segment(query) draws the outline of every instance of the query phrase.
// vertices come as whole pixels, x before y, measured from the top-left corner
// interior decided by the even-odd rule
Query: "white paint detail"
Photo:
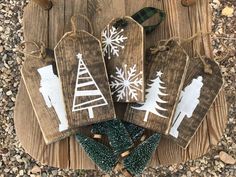
[[[78,55],[76,56],[78,60],[78,68],[76,82],[74,94],[73,105],[72,112],[80,111],[88,109],[89,118],[94,118],[94,115],[93,108],[103,106],[108,104],[107,101],[103,95],[100,90],[89,71],[84,63],[83,59],[82,58],[82,54],[78,53]],[[76,99],[79,97],[88,97],[91,96],[99,96],[101,97],[91,100],[78,104],[76,104]],[[96,87],[96,90],[81,90],[82,87],[88,86],[91,85],[92,85]],[[96,104],[97,101],[98,103],[101,99],[103,102],[103,103]],[[85,79],[88,81],[83,81],[83,83],[80,82]],[[85,106],[89,104],[95,104],[93,105],[87,106]],[[87,75],[85,76],[81,77],[83,76],[81,75]]]
[[[197,79],[193,79],[190,85],[186,86],[182,91],[180,95],[179,102],[176,109],[174,117],[172,122],[172,126],[170,132],[170,133],[173,137],[178,138],[179,133],[178,128],[186,115],[187,118],[191,118],[194,111],[199,103],[199,99],[201,91],[201,89],[203,85],[203,80],[202,76],[198,76]]]
[[[127,65],[124,65],[123,69],[121,68],[116,67],[116,76],[110,75],[110,86],[112,91],[112,95],[115,95],[113,94],[117,93],[117,101],[119,101],[122,99],[126,98],[126,101],[128,101],[129,96],[133,99],[137,100],[137,91],[143,92],[142,91],[142,70],[140,73],[136,74],[137,70],[136,67],[136,63],[135,65],[127,70]]]
[[[38,69],[38,71],[41,77],[40,87],[39,90],[43,96],[45,102],[48,108],[49,108],[53,107],[58,117],[60,122],[59,126],[59,130],[60,132],[68,129],[69,127],[66,112],[63,98],[63,94],[61,88],[61,83],[58,77],[53,73],[53,69],[52,65],[49,65]]]
[[[120,49],[124,49],[124,45],[122,45],[127,38],[128,37],[124,37],[122,34],[124,30],[122,29],[119,31],[114,27],[112,25],[111,29],[108,24],[107,27],[102,33],[102,46],[104,55],[108,54],[108,59],[111,59],[111,55],[116,56],[117,56],[118,58]]]
[[[156,79],[150,81],[153,83],[147,85],[151,88],[147,89],[146,90],[146,100],[143,104],[139,103],[143,106],[138,107],[134,106],[132,106],[133,109],[146,111],[144,119],[144,122],[147,122],[149,114],[150,113],[152,113],[163,118],[167,118],[167,117],[163,115],[158,111],[166,111],[167,109],[161,107],[158,103],[168,103],[160,98],[160,96],[167,96],[168,94],[163,93],[161,90],[167,89],[161,85],[165,83],[160,80],[162,73],[161,71],[158,71],[156,75]]]

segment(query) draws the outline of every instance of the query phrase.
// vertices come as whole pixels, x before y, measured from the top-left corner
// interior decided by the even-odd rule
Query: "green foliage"
[[[92,129],[92,133],[99,133],[97,134],[107,135],[109,143],[114,150],[114,151],[116,154],[120,154],[124,152],[134,145],[126,129],[121,121],[121,120],[116,119],[105,122],[96,124],[95,124]]]
[[[150,160],[160,140],[160,134],[156,134],[158,133],[154,134],[145,141],[139,145],[131,152],[129,156],[127,156],[124,160],[124,165],[127,170],[134,175],[138,175],[139,174],[143,171]]]
[[[83,147],[85,151],[94,162],[96,163],[99,168],[105,172],[110,172],[114,168],[118,161],[118,156],[115,154],[113,150],[108,147],[104,145],[99,142],[95,141],[95,140],[85,136],[80,133],[77,133],[76,136],[77,139],[82,147]]]
[[[145,129],[134,124],[126,122],[123,122],[124,125],[130,136],[133,141],[136,141],[140,139],[143,134],[145,130]]]

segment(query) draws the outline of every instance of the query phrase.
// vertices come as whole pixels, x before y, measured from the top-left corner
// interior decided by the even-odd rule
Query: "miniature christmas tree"
[[[134,142],[140,139],[144,133],[145,129],[136,125],[135,125],[131,123],[126,122],[124,121],[123,123],[130,136],[133,141]]]
[[[97,134],[107,135],[109,143],[114,150],[116,154],[121,154],[125,152],[133,146],[133,143],[129,135],[129,134],[121,121],[121,120],[116,119],[100,123],[93,125],[92,132],[92,133]]]
[[[91,159],[96,163],[99,168],[105,172],[109,172],[113,170],[118,161],[118,157],[114,152],[113,150],[106,146],[90,138],[85,136],[80,133],[78,133],[77,132],[76,137],[80,144]]]
[[[124,160],[124,166],[128,171],[134,175],[138,175],[139,174],[143,171],[150,160],[152,155],[156,149],[157,146],[160,140],[160,134],[156,134],[158,133],[154,134],[145,141],[139,145],[131,152],[129,156],[127,156]]]

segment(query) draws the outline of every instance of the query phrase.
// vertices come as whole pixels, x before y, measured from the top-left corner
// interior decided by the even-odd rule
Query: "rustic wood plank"
[[[87,3],[88,8],[87,11],[88,14],[87,14],[92,23],[94,31],[94,36],[95,36],[100,39],[102,30],[103,30],[110,21],[114,18],[116,18],[121,17],[125,15],[125,4],[126,0],[88,0]]]
[[[58,128],[60,122],[56,113],[52,106],[50,109],[46,104],[44,99],[42,95],[39,90],[40,86],[40,82],[41,78],[37,69],[50,65],[54,64],[54,59],[50,56],[46,57],[45,59],[41,58],[41,59],[29,57],[27,56],[21,71],[23,78],[24,82],[26,85],[27,90],[29,94],[40,125],[46,144],[54,142],[61,139],[66,136],[66,133],[60,133]],[[24,35],[26,41],[33,41],[39,44],[42,42],[47,46],[49,42],[48,35],[47,36],[49,23],[48,22],[48,12],[41,9],[34,4],[32,4],[32,7],[27,9],[24,15]],[[37,18],[38,18],[36,24],[32,25],[30,13],[34,13]],[[26,50],[30,51],[35,50],[32,45],[27,45]],[[38,29],[41,29],[41,33],[38,33]],[[31,34],[36,33],[35,36]]]
[[[186,148],[190,141],[192,137],[202,122],[204,118],[211,106],[218,94],[223,84],[223,81],[219,66],[217,63],[210,59],[203,59],[208,63],[212,70],[212,74],[204,73],[204,66],[200,58],[196,57],[197,58],[191,58],[183,88],[176,111],[175,115],[173,119],[170,131],[170,135],[181,147]]]
[[[34,112],[23,81],[21,81],[21,84],[19,88],[19,92],[22,94],[18,94],[17,99],[20,100],[24,100],[24,102],[21,101],[17,102],[15,109],[15,113],[19,114],[21,118],[17,118],[15,114],[14,119],[17,135],[22,145],[26,152],[30,154],[31,156],[39,161],[44,164],[48,164],[52,166],[64,168],[69,168],[68,158],[66,148],[68,145],[68,141],[67,139],[61,140],[61,141],[57,143],[53,143],[49,145],[46,145],[42,134],[36,117]],[[22,110],[22,106],[26,108]]]
[[[74,137],[70,137],[71,144],[69,145],[72,153],[62,153],[63,152],[68,152],[68,139],[63,140],[56,146],[52,144],[48,146],[45,144],[35,115],[26,91],[26,89],[23,85],[19,90],[16,103],[14,118],[17,136],[25,149],[29,154],[37,160],[47,165],[62,168],[67,168],[80,169],[78,168],[94,169],[95,165],[91,163],[88,157],[79,148],[78,144],[73,141]],[[167,139],[167,137],[163,137],[157,151],[156,152],[150,165],[153,167],[160,163],[164,165],[183,162],[192,158],[196,158],[203,155],[205,153],[214,145],[216,145],[224,130],[227,119],[227,107],[223,90],[222,90],[212,106],[211,113],[208,112],[206,118],[207,122],[204,120],[197,132],[203,131],[203,133],[196,133],[190,143],[189,149],[184,150],[174,143]],[[157,30],[147,37],[152,40],[148,40],[147,46],[155,43],[159,39],[165,39],[169,37],[168,26],[167,21],[164,21]],[[65,32],[71,30],[69,16],[73,13],[77,13],[81,11],[83,13],[87,11],[86,8],[82,10],[69,10],[78,2],[82,2],[82,4],[86,6],[87,1],[71,0],[66,0],[65,7],[65,17],[66,21],[65,28]],[[189,24],[191,27],[192,33],[183,31],[187,28],[180,28],[180,37],[189,37],[189,34],[194,34],[193,28],[196,29],[195,23],[201,23],[201,25],[207,25],[197,21],[187,22],[181,20],[179,10],[178,12],[179,23],[185,24],[185,26]],[[117,12],[113,12],[112,9],[106,9],[102,8],[98,17],[104,13],[106,13],[106,17],[107,21],[100,19],[104,26],[100,27],[100,32],[106,24],[114,17],[120,16]],[[146,1],[142,0],[142,4],[151,5],[155,7],[163,8],[163,1],[150,0]],[[138,3],[135,0],[125,1],[125,3],[130,3],[132,6],[126,6],[125,9],[133,8],[133,5],[137,4],[137,9],[131,10],[129,16],[138,10],[139,10]],[[37,10],[30,14],[33,19],[37,19],[37,17],[42,12]],[[190,14],[189,18],[195,16],[193,10],[194,6],[187,8]],[[30,33],[26,36],[37,36],[42,37],[41,33]],[[202,6],[200,8],[208,6],[208,1],[201,0]],[[209,136],[204,136],[205,139],[200,141],[201,137],[209,132]],[[209,10],[204,15],[209,17]],[[119,9],[119,7],[113,5],[113,8]],[[34,6],[30,3],[27,8]],[[105,4],[106,0],[99,0]],[[200,43],[199,39],[194,43]],[[202,144],[208,141],[211,143]],[[179,3],[175,5],[179,8]],[[209,24],[212,23],[208,19]],[[24,102],[19,101],[24,99]],[[122,109],[119,113],[122,114]],[[109,13],[103,11],[110,11]],[[35,20],[35,22],[39,21],[40,20]],[[63,0],[57,0],[58,2]],[[79,8],[77,6],[73,8]],[[155,18],[151,20],[155,21]],[[29,26],[30,29],[33,26]],[[68,4],[69,2],[73,4]],[[187,49],[188,52],[191,52]]]
[[[149,65],[147,69],[149,72],[147,79],[146,88],[146,99],[144,104],[135,104],[129,105],[125,114],[124,120],[152,130],[161,133],[168,134],[169,130],[178,100],[179,95],[183,85],[189,61],[188,57],[186,53],[179,45],[176,41],[171,41],[166,45],[170,50],[162,51],[158,52],[156,55],[150,56]]]
[[[49,10],[52,6],[52,2],[49,0],[33,0],[33,1],[45,10]]]
[[[212,106],[210,110],[208,111],[207,118],[207,123],[208,127],[209,135],[210,146],[212,147],[217,145],[219,141],[219,140],[224,132],[227,123],[227,119],[220,119],[219,118],[219,117],[223,115],[227,115],[228,113],[228,109],[217,109],[216,107]],[[227,107],[226,97],[222,96],[224,94],[219,94],[218,97],[219,98],[215,100],[215,105],[217,105],[217,107]],[[218,118],[218,121],[215,121],[211,118],[214,117]],[[220,91],[224,93],[224,90]]]
[[[109,78],[110,86],[112,93],[114,102],[144,102],[144,65],[145,53],[144,55],[145,48],[144,44],[145,36],[143,27],[135,21],[129,16],[124,17],[112,20],[103,30],[101,38],[104,56],[106,63],[107,70]],[[109,40],[114,40],[113,42]]]
[[[115,115],[114,109],[109,87],[108,80],[106,72],[104,60],[103,60],[100,42],[95,37],[88,33],[84,31],[79,31],[75,33],[77,34],[66,33],[60,41],[55,48],[55,55],[57,66],[58,74],[61,81],[65,104],[68,117],[69,124],[73,127],[87,125],[99,122],[113,119]]]

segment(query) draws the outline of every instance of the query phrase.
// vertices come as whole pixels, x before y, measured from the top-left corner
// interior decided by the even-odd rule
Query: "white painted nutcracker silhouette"
[[[203,80],[202,76],[198,76],[197,78],[192,80],[191,84],[185,87],[183,91],[181,92],[178,105],[177,106],[173,120],[172,126],[170,132],[170,133],[173,137],[177,138],[179,134],[178,128],[186,115],[187,118],[191,118],[194,111],[199,103],[199,100],[201,89],[203,85],[202,79]]]
[[[59,131],[63,131],[68,129],[68,122],[63,99],[63,95],[59,78],[53,73],[53,69],[52,65],[47,66],[42,68],[39,68],[38,71],[41,77],[40,87],[39,90],[43,96],[45,102],[48,108],[49,108],[53,107],[58,117],[60,122],[59,127]]]

